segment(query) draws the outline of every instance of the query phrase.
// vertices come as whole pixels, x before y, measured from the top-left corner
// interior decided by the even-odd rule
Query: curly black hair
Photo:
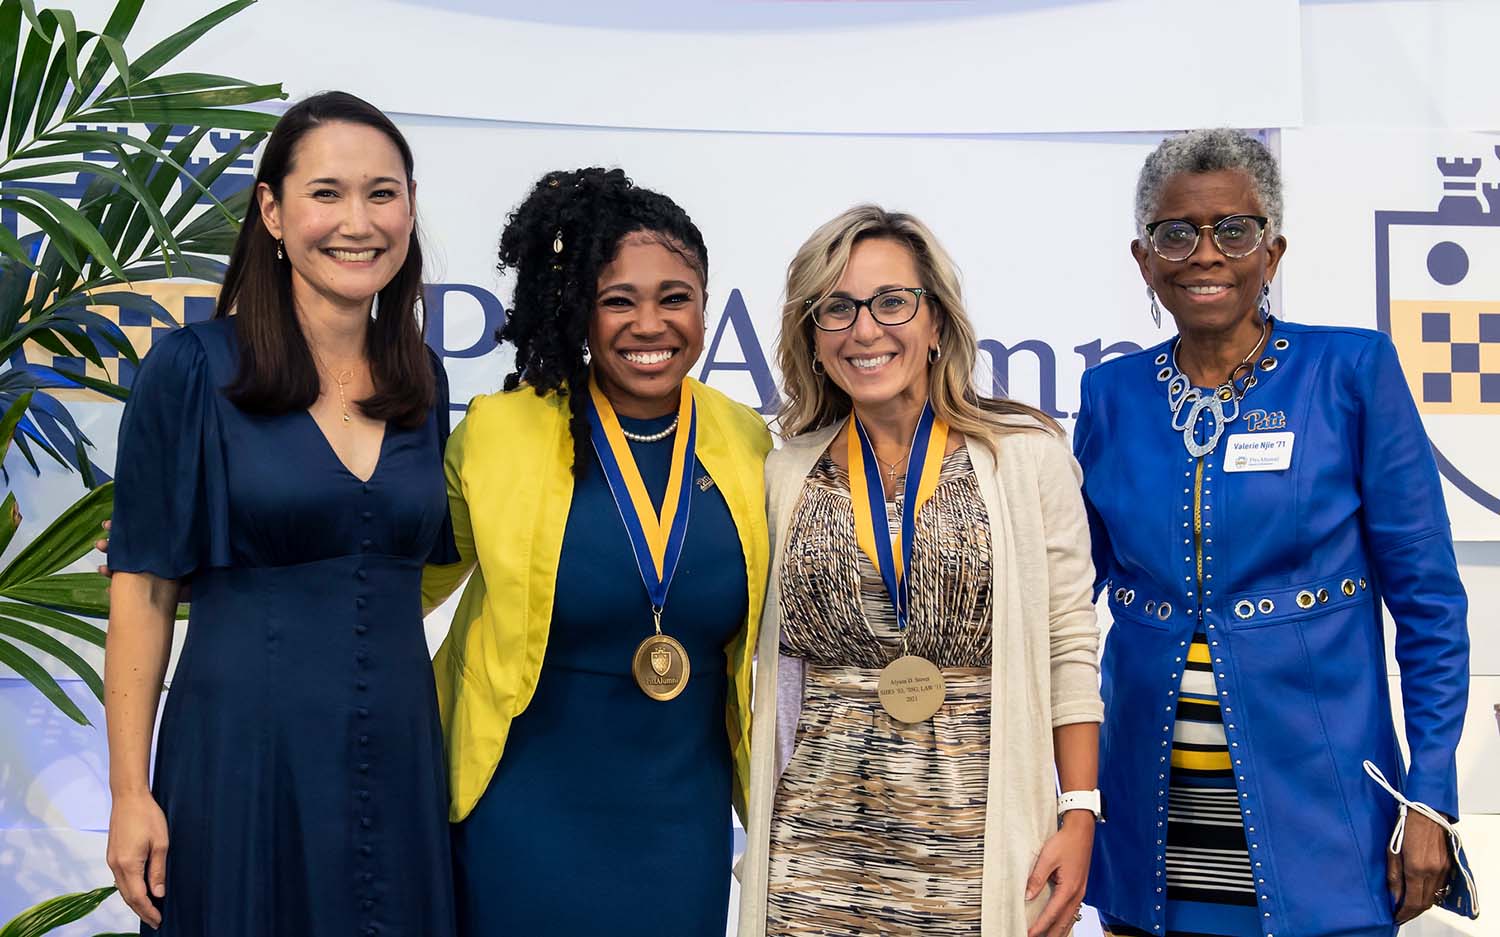
[[[680,254],[707,284],[708,257],[702,234],[684,210],[665,195],[636,186],[620,169],[586,168],[546,173],[509,217],[500,239],[498,269],[515,271],[517,280],[507,320],[495,337],[515,344],[515,370],[505,378],[504,389],[511,392],[526,383],[539,395],[558,393],[568,396],[574,452],[573,474],[581,477],[591,458],[590,428],[584,405],[588,378],[587,335],[601,270],[613,261],[625,236],[643,231],[658,236],[663,245]]]

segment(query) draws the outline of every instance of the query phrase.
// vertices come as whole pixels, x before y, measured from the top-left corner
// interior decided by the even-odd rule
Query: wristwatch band
[[[1101,799],[1099,791],[1095,789],[1070,791],[1061,793],[1058,798],[1057,809],[1059,816],[1071,810],[1087,810],[1093,813],[1096,819],[1102,818]]]

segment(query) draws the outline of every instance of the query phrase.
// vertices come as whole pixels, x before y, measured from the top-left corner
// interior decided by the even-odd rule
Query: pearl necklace
[[[636,434],[621,427],[622,433],[627,440],[640,443],[652,443],[666,439],[674,433],[678,426],[680,417],[674,417],[671,424],[659,432],[648,434]]]

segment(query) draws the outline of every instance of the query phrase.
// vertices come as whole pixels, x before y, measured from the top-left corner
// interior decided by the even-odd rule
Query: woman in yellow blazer
[[[434,608],[473,572],[434,667],[449,758],[460,934],[721,934],[726,922],[731,853],[731,802],[743,811],[748,791],[751,667],[768,563],[762,471],[770,435],[757,413],[686,377],[703,349],[707,253],[697,227],[670,198],[633,186],[622,172],[588,169],[547,174],[511,216],[500,242],[500,264],[518,277],[512,310],[500,337],[516,346],[516,367],[503,392],[476,398],[446,448],[446,474],[460,563],[427,569],[423,603]]]

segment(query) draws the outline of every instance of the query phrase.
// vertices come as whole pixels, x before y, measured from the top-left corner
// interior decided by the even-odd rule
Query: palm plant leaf
[[[11,439],[29,407],[34,392],[27,391],[21,394],[9,405],[0,418],[0,462],[4,461]]]
[[[25,134],[26,128],[37,105],[40,90],[44,80],[47,61],[52,48],[52,35],[39,29],[33,24],[22,52],[13,88],[7,144],[7,155],[13,155]]]
[[[107,22],[99,43],[84,68],[68,106],[70,110],[76,110],[91,96],[112,64],[120,76],[125,78],[125,70],[120,63],[124,53],[121,45],[135,23],[144,4],[144,0],[121,0],[116,5]]]
[[[65,295],[77,276],[66,262],[55,244],[48,243],[45,250],[40,253],[40,261],[36,268],[36,278],[32,290],[32,298],[29,306],[33,315],[41,311],[53,295]],[[111,193],[118,189],[108,177],[96,176],[85,191],[80,203],[80,212],[96,227]],[[94,264],[100,263],[96,258]]]
[[[16,499],[13,492],[7,492],[5,499],[0,505],[0,553],[4,552],[12,539],[22,519]]]
[[[43,577],[0,591],[3,596],[73,614],[106,619],[109,613],[109,578],[99,574],[91,573],[60,573]]]
[[[40,691],[44,697],[78,725],[92,725],[80,708],[67,695],[47,670],[14,644],[0,638],[0,663],[10,667]]]
[[[0,937],[38,937],[67,924],[78,921],[92,912],[117,891],[112,885],[91,891],[60,896],[45,901],[23,912],[0,928]]]
[[[35,231],[22,237],[0,225],[0,378],[20,370],[17,381],[0,382],[0,408],[9,408],[22,392],[31,393],[26,419],[10,424],[8,437],[35,471],[37,450],[90,476],[86,439],[47,389],[82,386],[121,399],[127,391],[112,380],[24,361],[16,352],[29,341],[53,355],[101,366],[106,359],[138,360],[137,351],[120,328],[89,306],[106,305],[137,312],[144,304],[157,321],[172,321],[158,303],[96,298],[129,292],[111,287],[168,276],[221,280],[223,265],[217,258],[230,250],[249,197],[224,197],[216,182],[264,139],[277,117],[253,106],[286,98],[281,86],[202,72],[170,73],[171,62],[208,31],[248,7],[253,0],[232,0],[167,37],[131,61],[124,47],[145,0],[117,0],[101,32],[80,29],[68,10],[38,9],[33,0],[0,0],[0,207],[25,220]],[[209,160],[195,160],[195,150],[211,129],[250,131]],[[124,126],[148,124],[144,133]]]
[[[103,521],[111,516],[113,504],[113,483],[107,483],[92,491],[68,508],[34,540],[23,549],[0,574],[0,595],[15,597],[13,590],[55,573],[80,558],[92,549]]]
[[[89,622],[54,610],[25,604],[9,602],[0,602],[0,615],[30,622],[86,641],[102,649],[105,645],[105,629]]]
[[[3,0],[0,4],[0,115],[8,114],[20,46],[21,10],[18,0]]]
[[[86,717],[53,677],[32,655],[40,653],[50,656],[80,678],[90,691],[102,701],[102,682],[91,664],[52,632],[84,640],[102,648],[104,641],[104,629],[73,616],[107,617],[108,613],[108,578],[96,573],[64,573],[58,572],[92,549],[102,523],[113,510],[113,483],[105,483],[71,506],[18,554],[0,574],[0,595],[9,601],[0,602],[0,662],[12,668],[75,722],[88,725]],[[7,508],[14,512],[13,496],[0,506],[0,526]],[[11,408],[25,410],[21,403]]]
[[[201,127],[186,134],[169,153],[169,162],[155,160],[148,151],[143,150],[131,158],[138,169],[150,173],[149,190],[151,200],[165,208],[167,198],[180,176],[175,166],[185,166],[209,128]],[[110,226],[107,231],[101,231],[117,253],[126,256],[133,256],[144,234],[148,222],[144,208],[133,199],[119,198],[108,220]],[[159,148],[165,144],[168,133],[163,133],[170,125],[162,124],[147,140],[152,147]],[[194,205],[198,204],[200,192],[194,187],[188,186],[180,198]],[[97,275],[103,270],[102,264],[96,262],[90,265],[90,275]],[[175,221],[165,220],[167,229],[181,222],[180,218]]]
[[[54,194],[36,188],[20,186],[7,186],[2,190],[5,194],[4,205],[18,211],[33,204],[50,216],[51,222],[62,229],[65,237],[97,254],[107,267],[123,276],[123,269],[93,225],[75,208]],[[65,251],[65,256],[76,269],[79,265],[76,253],[69,257]],[[56,236],[53,231],[47,231],[48,226],[37,223],[51,236]],[[37,213],[23,212],[37,222]]]
[[[176,33],[162,40],[132,63],[131,74],[138,81],[153,75],[215,26],[240,12],[252,4],[255,0],[236,0],[213,11]],[[116,98],[125,91],[123,79],[117,78],[99,96],[104,99]],[[115,37],[123,40],[123,35]]]
[[[71,648],[49,633],[28,623],[0,615],[0,638],[9,639],[24,646],[28,645],[56,659],[79,677],[99,701],[103,703],[103,689],[102,680],[91,664]]]

